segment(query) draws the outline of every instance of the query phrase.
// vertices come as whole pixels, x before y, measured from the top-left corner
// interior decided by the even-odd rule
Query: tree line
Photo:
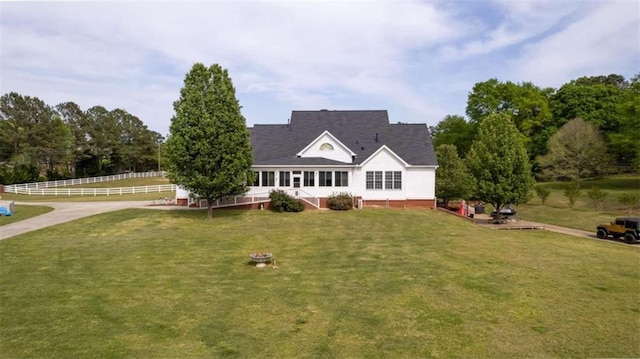
[[[606,76],[582,77],[571,81],[556,89],[550,88],[542,89],[529,82],[520,83],[504,82],[493,79],[475,84],[468,97],[465,117],[460,115],[448,115],[431,129],[439,165],[436,175],[436,197],[446,207],[450,199],[477,198],[488,202],[499,208],[505,204],[518,204],[526,200],[534,179],[570,181],[578,192],[581,179],[616,173],[637,173],[640,169],[640,74],[627,81],[623,76],[613,74]]]
[[[11,92],[0,97],[0,183],[7,184],[115,174],[130,171],[136,172],[157,169],[160,161],[159,156],[160,145],[164,139],[160,134],[149,129],[139,118],[123,109],[108,110],[104,107],[97,105],[83,111],[75,102],[64,102],[52,107],[38,98]]]
[[[620,75],[613,74],[604,76],[580,77],[557,88],[541,88],[530,82],[516,83],[508,81],[502,82],[494,78],[487,81],[476,83],[467,98],[466,116],[448,115],[431,129],[435,148],[444,144],[453,145],[461,158],[466,157],[477,134],[479,125],[489,114],[500,113],[507,114],[524,137],[525,145],[535,176],[541,180],[572,180],[612,173],[639,172],[640,166],[640,73],[629,80]]]

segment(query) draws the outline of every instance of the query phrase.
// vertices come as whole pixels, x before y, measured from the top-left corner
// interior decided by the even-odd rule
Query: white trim
[[[327,130],[325,130],[322,134],[308,144],[306,147],[296,154],[297,157],[302,157],[302,155],[314,145],[320,141],[320,139],[324,137],[325,135],[328,136],[338,144],[352,156],[352,158],[356,156],[356,155],[350,148],[345,145],[334,136]]]

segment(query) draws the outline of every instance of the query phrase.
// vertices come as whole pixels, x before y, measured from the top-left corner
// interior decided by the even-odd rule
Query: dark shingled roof
[[[287,166],[298,165],[345,165],[345,163],[321,158],[299,158],[295,156],[326,130],[356,154],[353,164],[360,164],[368,158],[384,144],[410,165],[437,165],[429,131],[426,124],[390,124],[386,110],[361,111],[322,111],[293,111],[289,125],[256,125],[249,129],[253,148],[254,165],[283,165]]]

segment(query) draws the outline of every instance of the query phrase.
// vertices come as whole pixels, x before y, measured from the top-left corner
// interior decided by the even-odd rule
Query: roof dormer
[[[351,163],[355,157],[357,155],[347,147],[328,131],[325,131],[310,143],[303,149],[297,153],[297,157],[306,158],[323,158],[346,163]]]

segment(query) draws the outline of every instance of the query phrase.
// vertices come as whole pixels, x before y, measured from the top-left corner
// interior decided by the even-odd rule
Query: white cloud
[[[640,3],[633,1],[611,1],[597,3],[586,16],[573,22],[560,31],[550,35],[538,42],[524,47],[521,58],[514,69],[514,75],[525,81],[533,81],[540,86],[559,86],[571,79],[583,76],[604,75],[615,73],[630,76],[635,73],[620,73],[620,69],[637,72],[640,68]]]
[[[185,74],[194,62],[217,63],[229,69],[249,123],[277,121],[287,117],[292,109],[343,108],[383,108],[408,116],[391,121],[415,121],[435,123],[448,113],[462,113],[467,93],[475,82],[503,76],[522,76],[514,80],[546,81],[547,73],[563,74],[562,79],[608,68],[606,73],[626,71],[633,57],[623,52],[634,46],[606,38],[623,30],[620,19],[634,18],[632,10],[617,19],[596,14],[599,8],[615,8],[605,3],[562,1],[425,2],[411,1],[372,1],[295,2],[222,1],[212,2],[164,2],[0,3],[0,92],[15,91],[40,98],[52,105],[65,101],[75,101],[84,109],[97,104],[110,108],[125,108],[154,129],[165,134]],[[589,48],[599,40],[607,42],[602,47],[619,57],[620,61],[607,60],[605,55],[583,51],[582,59],[564,59],[572,45],[580,49]],[[601,30],[583,30],[583,22]],[[615,6],[629,6],[630,2],[614,1]],[[636,45],[638,11],[635,15]]]
[[[545,33],[562,21],[581,7],[582,3],[575,1],[561,1],[549,0],[529,1],[495,0],[493,5],[499,10],[496,15],[501,21],[492,23],[475,23],[476,27],[470,38],[462,43],[445,46],[441,52],[444,57],[451,60],[465,58],[472,56],[488,54],[523,42]],[[489,9],[485,11],[497,11]],[[491,15],[486,17],[490,19]]]

